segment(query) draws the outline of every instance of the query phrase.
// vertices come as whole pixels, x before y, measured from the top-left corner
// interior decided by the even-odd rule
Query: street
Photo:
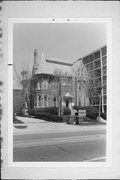
[[[33,162],[33,161],[37,162],[44,161],[74,161],[98,161],[100,162],[105,161],[106,149],[106,138],[105,129],[103,129],[91,131],[69,132],[65,132],[59,133],[55,132],[55,133],[34,134],[32,134],[14,135],[14,146],[13,157],[13,161],[25,162],[26,161]]]

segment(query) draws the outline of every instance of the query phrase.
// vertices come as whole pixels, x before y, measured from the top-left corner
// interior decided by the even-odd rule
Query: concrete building
[[[90,78],[89,79],[89,100],[90,106],[94,106],[98,107],[100,102],[99,94],[100,90],[101,86],[102,87],[101,94],[101,108],[102,112],[106,112],[107,102],[107,47],[106,45],[102,47],[89,54],[82,58],[82,60],[88,72]]]

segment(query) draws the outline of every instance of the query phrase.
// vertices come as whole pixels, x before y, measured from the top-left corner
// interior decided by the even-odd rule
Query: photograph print
[[[14,23],[13,26],[13,162],[106,162],[106,149],[107,111],[107,38],[106,23],[93,22],[83,23],[72,23],[68,22],[64,23],[49,23]]]

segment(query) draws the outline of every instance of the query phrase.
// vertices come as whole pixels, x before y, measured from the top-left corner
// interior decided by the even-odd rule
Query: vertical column
[[[75,75],[75,104],[77,107],[77,77]]]
[[[100,49],[100,55],[101,69],[101,84],[102,88],[101,92],[102,100],[101,98],[102,109],[103,114],[104,112],[104,103],[103,90],[103,74],[102,61],[102,49]]]

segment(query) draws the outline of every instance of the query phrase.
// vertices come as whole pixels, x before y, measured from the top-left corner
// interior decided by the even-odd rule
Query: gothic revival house
[[[103,47],[79,59],[73,63],[68,62],[54,58],[45,58],[44,54],[40,57],[37,50],[34,50],[34,62],[32,76],[32,86],[30,98],[31,100],[30,107],[32,108],[47,107],[55,107],[59,105],[59,103],[64,104],[64,106],[69,98],[69,102],[73,103],[74,105],[87,106],[89,105],[98,107],[99,105],[99,99],[98,94],[96,90],[100,88],[102,85],[102,94],[101,98],[102,106],[102,112],[106,111],[106,76],[106,59],[107,57],[106,46]]]
[[[53,58],[55,59],[45,59],[44,55],[43,53],[41,57],[39,57],[38,52],[36,49],[34,52],[34,59],[33,74],[33,78],[34,84],[33,82],[34,88],[34,95],[32,98],[34,103],[32,103],[32,104],[34,108],[43,107],[47,107],[58,106],[58,104],[61,100],[61,103],[63,103],[66,95],[71,96],[71,100],[73,96],[73,90],[71,73],[72,63],[67,62],[60,60]]]

